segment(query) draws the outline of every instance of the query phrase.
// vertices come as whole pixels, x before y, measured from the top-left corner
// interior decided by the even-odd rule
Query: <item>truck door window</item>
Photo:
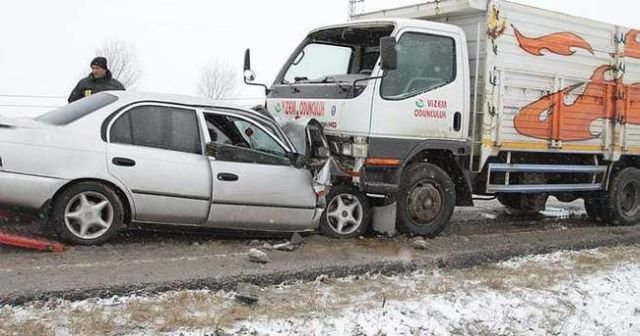
[[[301,80],[310,80],[315,81],[325,79],[323,78],[339,75],[344,75],[348,73],[354,53],[352,48],[348,47],[329,44],[309,43],[298,55],[287,71],[284,80],[287,83],[294,83]]]
[[[382,82],[381,93],[383,98],[393,100],[399,100],[438,88],[454,81],[456,77],[456,61],[455,42],[453,38],[449,37],[411,32],[403,34],[398,42],[398,68],[388,72]]]

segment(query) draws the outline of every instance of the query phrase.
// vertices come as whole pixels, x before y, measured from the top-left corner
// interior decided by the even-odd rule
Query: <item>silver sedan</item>
[[[271,231],[304,231],[317,229],[324,206],[323,199],[325,181],[318,181],[322,165],[308,164],[318,158],[310,154],[324,152],[321,147],[298,149],[273,119],[254,111],[223,105],[201,98],[129,92],[105,92],[88,97],[33,119],[0,119],[0,204],[42,210],[61,239],[72,244],[94,245],[106,242],[129,223],[142,224],[146,223]],[[322,131],[307,127],[301,139],[307,139],[306,144],[323,144],[322,140],[312,139]]]

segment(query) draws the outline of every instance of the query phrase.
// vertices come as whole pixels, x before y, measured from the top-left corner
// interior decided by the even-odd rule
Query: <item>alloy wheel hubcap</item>
[[[67,204],[64,214],[64,220],[66,228],[74,235],[79,238],[88,240],[97,238],[103,235],[113,225],[114,215],[114,210],[112,205],[108,199],[102,194],[95,192],[82,192],[71,199]]]
[[[349,194],[341,194],[334,197],[327,208],[327,221],[332,230],[341,235],[347,235],[356,231],[361,225],[363,218],[363,206],[356,196]]]

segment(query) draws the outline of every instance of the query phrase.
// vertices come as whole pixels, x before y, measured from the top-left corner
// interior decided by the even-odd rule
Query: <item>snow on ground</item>
[[[640,247],[620,247],[574,252],[558,252],[546,255],[517,258],[500,263],[459,270],[427,270],[399,276],[372,275],[339,279],[322,278],[310,283],[297,282],[264,288],[259,291],[260,301],[256,306],[247,306],[234,300],[234,292],[183,291],[151,296],[136,296],[74,302],[57,300],[20,307],[0,307],[0,335],[36,334],[41,335],[81,335],[104,334],[133,335],[161,334],[170,335],[481,335],[640,335]]]

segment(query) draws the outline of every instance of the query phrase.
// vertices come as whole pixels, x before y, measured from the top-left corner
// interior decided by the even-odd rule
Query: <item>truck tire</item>
[[[370,225],[372,213],[370,204],[368,198],[356,188],[352,186],[338,186],[332,188],[327,198],[327,207],[322,215],[320,223],[320,231],[323,235],[334,238],[351,238],[358,237],[366,233]]]
[[[608,223],[615,226],[632,225],[637,225],[640,221],[640,169],[628,167],[618,172],[613,178],[611,182],[608,194],[604,203],[604,216]]]
[[[122,202],[114,190],[104,184],[96,182],[80,182],[62,191],[53,201],[50,219],[50,224],[62,241],[76,245],[100,245],[113,237],[124,224],[124,208]]]
[[[455,186],[449,175],[438,166],[427,163],[417,163],[408,167],[403,175],[397,198],[398,221],[397,226],[399,232],[433,238],[442,232],[448,224],[454,210],[456,201]]]
[[[600,223],[604,222],[606,220],[604,212],[604,205],[607,198],[600,196],[592,196],[590,197],[585,197],[584,202],[585,210],[589,219],[595,222]]]
[[[527,213],[536,213],[544,210],[548,199],[548,195],[544,194],[499,194],[497,198],[500,203],[504,206],[508,208],[520,211]]]

